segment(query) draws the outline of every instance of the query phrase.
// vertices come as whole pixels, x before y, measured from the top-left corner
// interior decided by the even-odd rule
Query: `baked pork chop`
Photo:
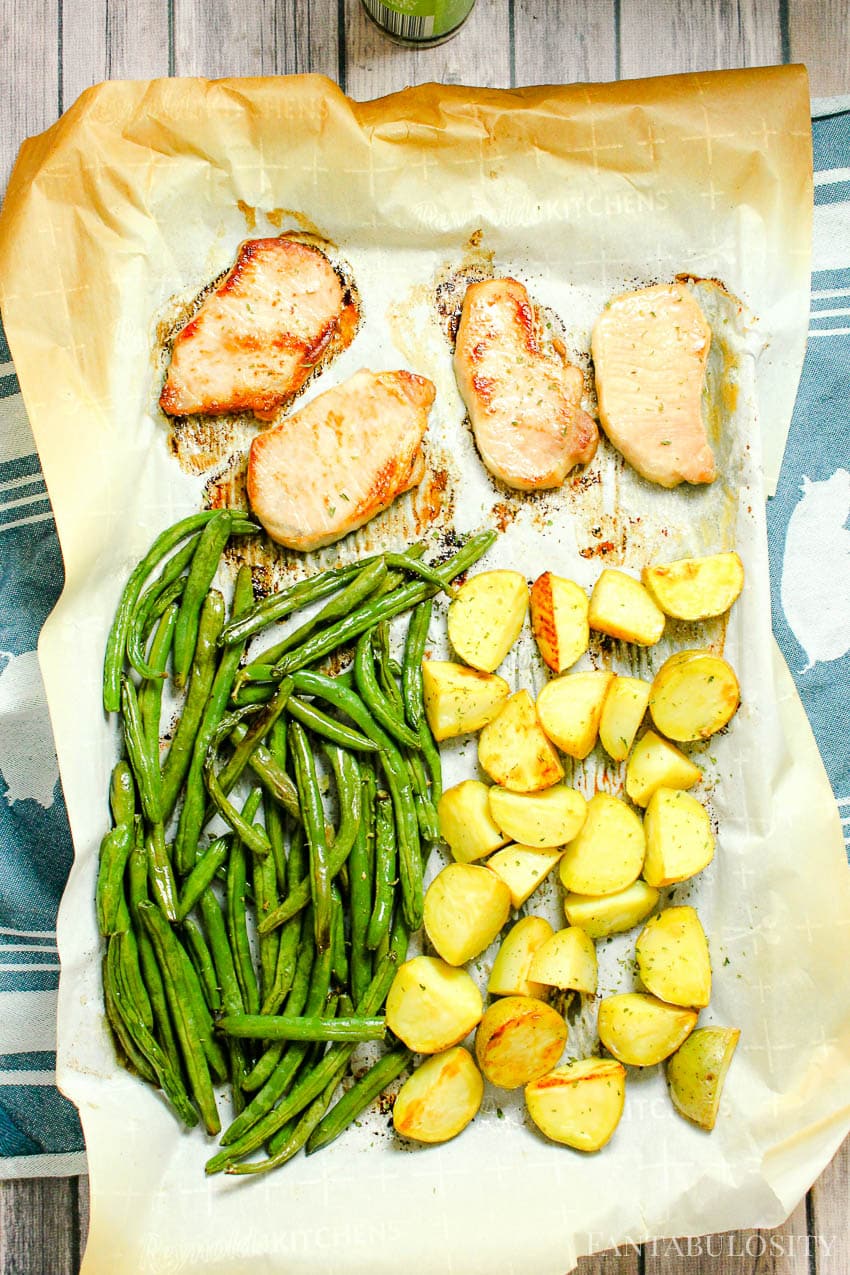
[[[510,277],[471,283],[465,294],[457,335],[454,365],[458,388],[466,405],[477,446],[484,463],[493,475],[512,488],[527,491],[561,486],[572,467],[591,461],[599,441],[596,424],[580,407],[583,385],[582,372],[568,362],[561,345],[544,339],[542,324],[524,286]]]
[[[711,483],[716,476],[715,462],[702,419],[702,395],[711,337],[711,330],[692,292],[682,283],[674,283],[635,290],[614,298],[597,320],[591,338],[601,425],[612,443],[644,478],[670,489],[684,481],[692,484]]]
[[[327,361],[351,342],[357,325],[358,311],[328,258],[315,246],[285,237],[250,240],[242,244],[235,263],[222,283],[205,300],[174,340],[170,363],[160,399],[162,410],[171,415],[203,414],[209,415],[250,410],[265,418],[290,401],[319,362]]]
[[[333,543],[364,524],[424,478],[425,466],[421,445],[436,390],[432,382],[408,371],[373,372],[364,368],[343,383],[319,395],[291,416],[278,418],[274,426],[254,439],[249,456],[247,487],[252,508],[273,541],[304,552]]]

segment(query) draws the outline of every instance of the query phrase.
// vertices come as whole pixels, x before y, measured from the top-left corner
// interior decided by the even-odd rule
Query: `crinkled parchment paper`
[[[56,513],[68,583],[42,638],[41,654],[77,856],[60,916],[60,1082],[83,1114],[92,1180],[92,1226],[85,1273],[128,1272],[417,1272],[530,1270],[561,1275],[580,1255],[626,1241],[781,1222],[850,1128],[850,887],[834,804],[802,710],[771,644],[763,481],[776,478],[806,337],[811,189],[808,99],[804,72],[788,68],[616,84],[499,92],[425,86],[376,103],[351,104],[325,79],[108,84],[85,95],[50,132],[25,144],[0,223],[0,302]],[[306,389],[309,396],[358,368],[408,366],[437,384],[423,488],[321,559],[493,522],[505,532],[488,561],[535,575],[546,566],[590,586],[605,563],[637,570],[646,559],[738,546],[748,582],[728,625],[671,626],[663,646],[638,655],[619,644],[595,642],[586,661],[650,673],[673,647],[722,643],[743,684],[744,704],[729,730],[701,750],[702,789],[720,834],[714,864],[671,896],[696,902],[711,938],[715,993],[703,1019],[743,1029],[715,1132],[708,1136],[673,1114],[660,1068],[630,1073],[625,1116],[610,1146],[592,1158],[546,1143],[524,1122],[521,1096],[490,1092],[479,1119],[454,1143],[426,1150],[400,1146],[375,1114],[324,1152],[259,1181],[205,1180],[203,1134],[182,1134],[156,1095],[116,1067],[102,1021],[92,889],[118,732],[100,713],[100,671],[104,638],[124,577],[160,528],[205,500],[239,499],[242,453],[255,424],[236,418],[211,431],[191,422],[173,430],[156,408],[166,336],[199,290],[229,265],[242,238],[294,228],[326,237],[356,279],[365,319],[354,344]],[[527,498],[498,489],[478,462],[451,373],[448,328],[467,276],[513,272],[562,326],[568,350],[586,367],[591,322],[615,289],[681,274],[723,283],[694,283],[715,335],[706,407],[721,476],[711,488],[666,493],[643,482],[603,442],[596,460],[557,493]],[[633,936],[600,944],[603,989],[630,986]],[[527,633],[505,665],[515,684],[539,685],[541,671]],[[616,791],[623,775],[597,752],[575,782]],[[474,773],[474,748],[460,743],[447,756],[448,781]],[[572,1051],[592,1043],[593,1015],[585,1011],[573,1027]],[[533,906],[557,918],[557,892],[549,888]],[[277,554],[271,578],[304,568]],[[442,615],[431,633],[439,651]]]

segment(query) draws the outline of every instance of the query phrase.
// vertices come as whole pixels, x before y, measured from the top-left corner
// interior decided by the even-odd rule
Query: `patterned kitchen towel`
[[[56,995],[58,968],[55,940],[56,912],[72,853],[48,716],[36,658],[37,634],[63,587],[62,563],[50,506],[6,343],[0,329],[0,1177],[69,1175],[85,1171],[82,1137],[75,1110],[54,1088]],[[777,493],[768,504],[774,632],[793,674],[816,735],[850,839],[850,695],[850,459],[850,106],[814,122],[815,208],[811,338]]]

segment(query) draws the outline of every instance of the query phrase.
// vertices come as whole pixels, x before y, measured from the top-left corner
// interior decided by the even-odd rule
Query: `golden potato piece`
[[[504,835],[492,818],[488,785],[476,780],[466,780],[446,790],[442,795],[437,806],[441,834],[449,846],[455,859],[460,862],[470,862],[482,858],[511,841],[510,835]]]
[[[500,877],[510,889],[512,907],[516,909],[522,906],[549,873],[560,858],[560,851],[556,849],[539,849],[513,843],[488,858],[486,866]]]
[[[403,1137],[426,1143],[439,1143],[447,1141],[459,1134],[474,1117],[480,1108],[484,1089],[483,1079],[470,1053],[460,1045],[445,1052],[430,1057],[416,1069],[400,1088],[393,1109],[393,1122],[397,1133]]]
[[[562,784],[556,784],[542,792],[530,794],[515,793],[496,785],[488,789],[490,813],[495,824],[513,840],[523,845],[540,849],[563,846],[577,835],[585,821],[587,804],[585,798],[575,790]]]
[[[493,1084],[506,1089],[517,1088],[544,1074],[555,1066],[563,1051],[567,1038],[567,1025],[562,1016],[550,1006],[535,998],[520,996],[508,996],[493,1002],[486,1011],[476,1033],[475,1047],[478,1064],[485,1077]]]
[[[448,608],[448,635],[453,648],[466,663],[479,670],[491,673],[500,665],[518,637],[528,609],[529,593],[526,579],[518,572],[506,570],[484,571],[471,577],[460,588]]]
[[[458,1043],[477,1025],[483,1015],[483,1004],[479,988],[465,970],[454,968],[438,958],[422,955],[403,963],[396,973],[387,998],[385,1014],[388,1028],[411,1049],[420,1053],[436,1053]]]
[[[617,675],[610,684],[603,704],[599,724],[599,740],[613,760],[622,761],[627,757],[633,744],[647,707],[651,685],[642,679]]]
[[[667,1062],[667,1078],[673,1103],[681,1114],[708,1132],[714,1128],[725,1079],[740,1036],[739,1029],[720,1027],[705,1027],[694,1030]]]
[[[744,568],[738,553],[730,552],[699,558],[686,558],[662,565],[649,565],[642,570],[642,581],[658,605],[668,616],[687,621],[695,621],[718,616],[728,611],[741,592],[744,581]]]
[[[575,990],[586,994],[595,995],[597,989],[598,971],[595,945],[585,931],[574,925],[556,932],[534,952],[528,974],[537,982],[557,987],[563,990]]]
[[[431,731],[438,742],[457,735],[479,730],[496,717],[510,693],[509,684],[497,675],[481,672],[449,661],[424,661],[422,667],[425,711]]]
[[[665,616],[648,591],[640,582],[624,572],[604,568],[592,591],[589,609],[589,628],[621,640],[643,646],[653,646],[662,636],[665,625]]]
[[[481,731],[478,749],[479,762],[486,773],[494,780],[512,791],[523,792],[535,792],[547,788],[563,778],[564,772],[556,752],[540,725],[532,699],[525,689],[510,696],[496,717]]]
[[[490,995],[520,995],[546,998],[549,988],[528,979],[528,971],[534,955],[538,949],[553,933],[551,924],[544,918],[537,916],[525,916],[514,924],[501,944],[490,973],[487,990]]]
[[[690,906],[668,907],[649,920],[636,941],[635,954],[640,978],[649,992],[660,999],[676,1005],[701,1008],[709,1004],[711,989],[711,967],[707,940],[696,911]]]
[[[610,1140],[620,1120],[624,1106],[626,1071],[620,1063],[611,1059],[589,1058],[556,1069],[528,1085],[525,1091],[526,1106],[531,1119],[541,1132],[554,1141],[587,1152],[599,1150]]]
[[[540,723],[549,738],[564,752],[577,759],[585,759],[595,746],[604,700],[615,674],[607,670],[593,670],[563,675],[548,682],[538,694],[537,712]]]
[[[580,927],[590,938],[599,938],[628,931],[642,921],[655,907],[659,898],[658,890],[639,879],[623,890],[606,896],[590,896],[574,893],[567,893],[564,900],[565,916],[570,925]]]
[[[627,795],[637,805],[645,807],[656,790],[661,787],[684,790],[690,788],[702,778],[702,772],[684,753],[650,729],[637,742],[628,760],[625,783]]]
[[[645,848],[644,830],[639,817],[623,801],[600,791],[588,803],[586,820],[579,834],[565,849],[560,862],[560,879],[567,891],[587,895],[602,895],[613,894],[623,890],[639,877],[644,860]]]
[[[511,891],[498,875],[487,868],[473,864],[453,863],[443,868],[433,880],[425,893],[423,909],[425,929],[429,939],[441,957],[451,965],[458,966],[472,959],[488,947],[507,921],[511,906]]]
[[[707,810],[693,797],[684,791],[660,788],[654,792],[647,806],[644,824],[646,840],[646,857],[643,869],[644,878],[650,886],[659,887],[674,884],[694,876],[711,862],[714,852],[714,839]]]
[[[545,572],[534,583],[531,590],[531,623],[541,656],[549,668],[559,675],[573,665],[587,649],[589,641],[588,600],[583,590],[573,581]]]
[[[650,995],[639,993],[626,993],[607,997],[600,1002],[598,1014],[598,1035],[605,1048],[623,1063],[636,1066],[650,1066],[662,1061],[675,1051],[693,1029],[698,1017],[697,1011],[668,1004]]]
[[[737,678],[731,666],[722,658],[703,650],[687,650],[670,656],[661,667],[654,680],[650,694],[649,707],[654,724],[663,735],[683,743],[707,738],[727,724],[739,706],[740,692]]]

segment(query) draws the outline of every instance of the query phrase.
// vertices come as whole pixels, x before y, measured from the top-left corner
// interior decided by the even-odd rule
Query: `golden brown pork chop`
[[[715,462],[702,419],[702,393],[711,338],[710,329],[692,292],[681,282],[644,288],[615,297],[597,320],[591,337],[601,424],[612,443],[642,476],[669,489],[684,481],[695,484],[712,482],[716,475]]]
[[[425,469],[421,446],[435,392],[433,382],[405,370],[375,373],[364,368],[343,383],[319,395],[291,416],[278,418],[274,427],[256,437],[251,446],[248,469],[248,496],[253,510],[272,539],[290,548],[307,551],[333,543],[386,509],[396,497],[421,482]]]
[[[543,339],[542,325],[523,285],[510,277],[473,283],[466,290],[457,336],[454,365],[459,390],[467,408],[478,449],[488,470],[508,486],[524,491],[561,486],[570,469],[593,459],[599,434],[595,423],[580,407],[584,379],[579,369],[569,364],[560,347]]]
[[[235,264],[219,287],[204,300],[194,316],[177,335],[159,404],[169,415],[214,414],[250,410],[264,417],[290,402],[319,361],[326,361],[351,343],[359,315],[330,261],[317,247],[286,237],[250,240],[241,245]]]

